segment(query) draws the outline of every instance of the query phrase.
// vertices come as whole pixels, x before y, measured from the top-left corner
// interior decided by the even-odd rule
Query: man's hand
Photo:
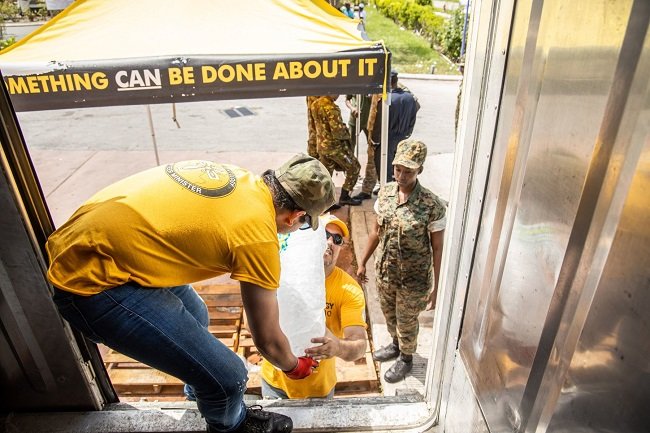
[[[308,357],[304,356],[305,357],[298,357],[298,362],[296,366],[292,370],[288,371],[284,371],[285,375],[291,379],[295,380],[304,378],[310,375],[315,368],[318,367],[318,362]]]
[[[339,355],[341,351],[341,344],[339,339],[331,333],[328,328],[324,337],[311,338],[311,343],[321,343],[321,345],[308,348],[305,351],[306,354],[314,359],[319,361],[325,359],[331,358]]]

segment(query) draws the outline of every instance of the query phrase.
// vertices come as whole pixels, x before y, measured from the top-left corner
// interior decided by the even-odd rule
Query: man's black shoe
[[[371,197],[371,195],[367,193],[361,192],[351,197],[354,199],[361,200],[361,201],[372,198]]]
[[[327,213],[336,210],[341,209],[341,205],[335,203],[325,211]]]
[[[287,433],[292,432],[293,428],[292,419],[284,415],[263,410],[261,406],[256,405],[246,408],[246,417],[238,429],[233,431],[233,433]],[[208,433],[217,432],[208,425],[208,426]]]
[[[373,190],[372,194],[374,195],[378,195],[380,188],[381,187],[377,187]]]
[[[412,370],[413,363],[411,359],[411,361],[404,361],[401,357],[395,362],[396,363],[387,370],[383,378],[389,383],[395,383],[400,381],[404,379],[407,374]]]
[[[362,201],[353,197],[341,197],[339,200],[338,204],[342,206],[345,205],[358,206],[362,204]]]
[[[391,360],[396,358],[400,355],[400,351],[398,346],[393,343],[388,345],[377,350],[373,353],[373,357],[376,361],[383,362]]]
[[[361,200],[354,198],[349,195],[349,191],[345,190],[342,189],[338,204],[342,206],[343,205],[347,205],[358,206],[362,204]]]

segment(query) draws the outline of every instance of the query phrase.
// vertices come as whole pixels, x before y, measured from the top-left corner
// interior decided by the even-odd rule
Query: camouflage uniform
[[[352,151],[350,143],[350,134],[346,126],[343,122],[340,109],[331,96],[321,96],[310,105],[310,109],[315,125],[318,157],[321,163],[329,170],[330,174],[335,170],[345,172],[346,176],[342,189],[348,191],[353,191],[359,175],[360,165]]]
[[[429,291],[432,285],[432,251],[430,237],[430,232],[435,231],[435,222],[443,219],[446,211],[446,203],[418,182],[406,202],[398,206],[398,183],[390,182],[381,189],[375,207],[379,229],[379,242],[375,257],[376,285],[378,290],[380,303],[390,335],[399,340],[399,347],[402,353],[408,355],[416,352],[419,327],[418,316],[426,307]]]
[[[361,95],[360,103],[357,103],[358,95],[347,95],[345,100],[349,101],[353,108],[357,108],[358,116],[354,116],[350,115],[348,122],[348,126],[351,137],[351,146],[354,153],[357,144],[356,141],[357,139],[356,132],[357,118],[360,122],[360,131],[364,133],[367,138],[368,134],[368,130],[367,126],[370,108],[371,99],[371,95]]]
[[[371,194],[378,180],[377,177],[377,170],[375,166],[375,153],[376,145],[373,141],[369,133],[368,134],[367,159],[361,192],[369,195]],[[367,131],[373,131],[374,125],[376,121],[378,104],[381,102],[381,94],[374,94],[371,99],[367,125]]]
[[[318,99],[318,96],[307,96],[306,99],[307,108],[308,126],[308,132],[307,151],[308,155],[314,158],[318,159],[317,147],[316,138],[316,130],[313,117],[310,109],[311,103]]]

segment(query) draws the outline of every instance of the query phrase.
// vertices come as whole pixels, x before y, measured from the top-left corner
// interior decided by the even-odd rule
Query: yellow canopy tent
[[[381,41],[367,41],[358,28],[359,21],[347,18],[323,0],[244,0],[234,1],[212,0],[77,0],[60,14],[35,32],[0,53],[0,70],[16,111],[24,111],[80,107],[161,103],[328,94],[381,93],[385,87],[390,54]]]

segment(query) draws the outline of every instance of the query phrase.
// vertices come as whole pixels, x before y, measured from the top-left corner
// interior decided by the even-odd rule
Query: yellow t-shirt
[[[366,327],[365,316],[365,300],[363,292],[358,283],[348,274],[337,266],[325,280],[326,296],[326,304],[325,308],[326,326],[334,335],[340,338],[344,336],[343,329],[349,326],[361,326]],[[335,358],[331,358],[320,361],[319,366],[311,375],[303,379],[297,380],[290,379],[280,370],[276,368],[267,360],[263,361],[261,371],[263,379],[274,387],[282,390],[291,398],[326,397],[337,383]]]
[[[271,194],[262,179],[239,167],[205,161],[194,160],[175,163],[150,169],[122,180],[100,191],[80,207],[67,222],[51,235],[46,245],[50,261],[48,276],[51,283],[60,289],[83,295],[90,295],[133,281],[145,287],[168,287],[191,283],[231,272],[233,279],[253,283],[268,289],[276,289],[279,284],[280,265],[275,212]]]

